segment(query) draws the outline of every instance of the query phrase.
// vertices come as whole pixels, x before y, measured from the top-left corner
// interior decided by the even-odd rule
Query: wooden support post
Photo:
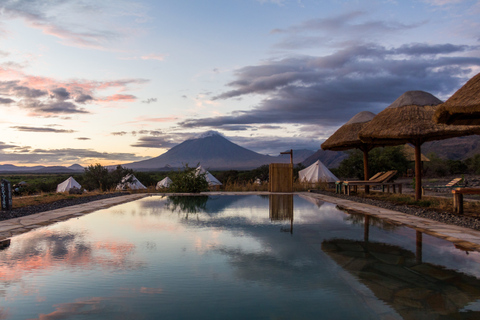
[[[369,176],[368,159],[368,149],[364,149],[363,152],[364,171],[364,180],[367,181],[369,180]],[[369,186],[367,185],[365,185],[365,193],[368,194],[369,194]]]
[[[419,141],[415,141],[415,193],[415,201],[421,200],[422,196],[421,190],[422,184],[422,180],[421,159],[421,142]]]

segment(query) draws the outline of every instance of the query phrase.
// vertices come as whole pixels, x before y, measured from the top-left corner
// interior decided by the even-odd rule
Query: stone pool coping
[[[305,192],[296,192],[292,194],[305,196],[335,204],[344,209],[353,211],[387,220],[395,224],[407,226],[423,233],[447,240],[467,251],[480,251],[480,232],[472,229],[447,224],[391,210],[381,208],[366,204],[320,194]],[[133,194],[98,200],[87,203],[39,213],[27,216],[1,221],[0,222],[0,247],[3,242],[16,235],[24,233],[34,229],[87,214],[101,209],[151,196],[170,196],[175,194],[167,193],[146,193],[144,194]],[[201,193],[201,195],[263,195],[278,194],[280,193],[260,192],[221,192],[211,192]],[[187,194],[176,194],[178,195],[189,195]]]

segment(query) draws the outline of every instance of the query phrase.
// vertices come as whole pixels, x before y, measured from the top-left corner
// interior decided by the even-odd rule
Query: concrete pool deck
[[[480,251],[480,232],[472,229],[447,224],[391,210],[381,208],[370,205],[320,194],[305,192],[296,192],[294,194],[308,197],[335,204],[344,209],[354,211],[387,220],[395,224],[403,225],[433,236],[444,239],[467,251]],[[8,239],[16,235],[24,233],[37,228],[84,215],[89,213],[123,203],[132,201],[151,196],[167,196],[175,194],[166,194],[154,193],[152,194],[134,194],[94,201],[87,203],[39,213],[23,217],[0,221],[0,245],[8,242]],[[207,192],[200,195],[264,195],[277,194],[279,193],[259,192]]]

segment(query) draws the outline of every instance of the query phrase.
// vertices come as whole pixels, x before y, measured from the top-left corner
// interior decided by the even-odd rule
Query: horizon
[[[406,91],[424,90],[445,101],[469,79],[480,71],[479,1],[437,0],[401,1],[370,1],[250,0],[235,2],[186,0],[179,2],[145,0],[105,2],[91,0],[53,1],[24,1],[4,0],[0,5],[0,107],[2,111],[0,147],[0,163],[21,166],[61,166],[100,164],[106,166],[142,161],[156,157],[191,137],[214,130],[232,142],[260,154],[269,155],[291,149],[318,150],[322,142],[360,111],[380,112]]]

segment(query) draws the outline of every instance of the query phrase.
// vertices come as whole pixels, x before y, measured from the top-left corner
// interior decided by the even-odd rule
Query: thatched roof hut
[[[474,127],[468,126],[449,126],[442,124],[438,124],[433,121],[433,117],[438,105],[442,103],[439,99],[429,93],[422,91],[408,91],[396,100],[388,107],[376,116],[360,131],[359,136],[362,141],[376,145],[389,145],[410,143],[415,146],[415,153],[416,193],[416,200],[421,199],[421,153],[420,146],[425,142],[435,140],[439,140],[468,135],[475,134]]]
[[[375,114],[371,112],[367,111],[362,111],[354,116],[346,123],[342,126],[323,143],[320,147],[324,150],[340,151],[347,150],[355,148],[361,149],[370,147],[369,143],[365,143],[358,138],[358,134],[365,124],[374,118]]]
[[[439,123],[458,125],[480,125],[480,73],[471,79],[435,111],[434,120]]]
[[[373,147],[373,146],[360,140],[358,134],[365,125],[367,123],[374,118],[375,114],[368,111],[362,111],[353,117],[326,140],[321,146],[322,150],[342,151],[356,148],[362,150],[364,155],[364,180],[369,180],[368,159],[368,153]],[[364,190],[368,193],[368,187]]]

